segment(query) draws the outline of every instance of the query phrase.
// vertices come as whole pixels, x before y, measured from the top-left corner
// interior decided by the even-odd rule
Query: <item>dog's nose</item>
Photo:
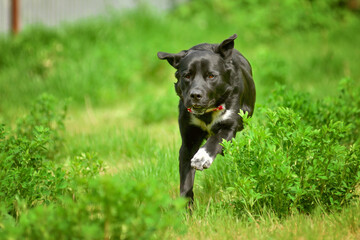
[[[191,99],[197,101],[201,100],[203,96],[202,92],[199,90],[193,90],[190,94]]]

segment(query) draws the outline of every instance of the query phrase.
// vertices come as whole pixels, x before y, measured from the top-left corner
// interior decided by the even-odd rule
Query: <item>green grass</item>
[[[305,0],[295,3],[291,1],[261,3],[257,1],[211,1],[201,0],[182,5],[167,14],[157,14],[144,7],[121,15],[111,13],[105,18],[97,18],[61,26],[53,29],[37,26],[26,29],[16,37],[0,36],[0,122],[5,124],[7,128],[15,128],[17,119],[27,113],[32,102],[43,93],[48,93],[63,101],[70,99],[67,116],[64,122],[66,130],[62,134],[62,145],[51,157],[45,156],[54,162],[54,167],[61,168],[65,175],[74,177],[78,173],[89,168],[96,173],[96,166],[90,164],[97,158],[104,162],[105,170],[100,170],[97,191],[96,184],[88,187],[89,180],[83,179],[78,183],[82,191],[95,191],[100,201],[110,201],[110,205],[117,202],[102,197],[101,190],[111,195],[111,190],[103,187],[107,180],[115,189],[117,184],[126,190],[127,183],[149,183],[148,206],[156,220],[158,207],[153,205],[152,196],[161,196],[157,191],[164,193],[172,199],[177,199],[179,190],[178,152],[181,142],[177,124],[177,97],[174,90],[174,70],[165,62],[158,60],[156,56],[157,51],[177,52],[202,42],[217,43],[236,32],[239,36],[234,45],[251,61],[257,90],[257,107],[253,119],[254,123],[264,125],[265,118],[258,109],[271,108],[269,98],[273,97],[277,84],[285,85],[283,97],[289,89],[308,93],[306,103],[311,105],[320,99],[337,97],[340,79],[349,78],[353,80],[353,88],[360,87],[360,50],[356,45],[360,40],[360,17],[344,9],[312,4]],[[168,228],[165,235],[170,239],[360,239],[360,205],[358,201],[354,201],[338,210],[325,211],[319,207],[307,214],[296,212],[279,217],[272,208],[263,209],[263,214],[238,214],[225,187],[215,182],[232,177],[227,168],[230,158],[219,156],[209,170],[197,173],[195,183],[195,209],[192,215],[170,212],[172,217],[181,220],[177,223],[188,229],[185,233],[181,228]],[[8,227],[10,232],[37,227],[26,224],[29,218],[46,222],[46,216],[55,213],[67,215],[66,208],[52,209],[58,202],[50,200],[50,209],[35,201],[36,208],[28,206],[15,208],[25,216],[18,230]],[[81,226],[94,230],[92,219],[80,214],[90,209],[69,204],[88,225]],[[2,228],[16,224],[7,215],[0,215],[0,238]],[[275,103],[288,106],[294,96],[287,99],[274,99]],[[76,189],[70,182],[71,189],[61,191],[78,196]],[[355,128],[354,134],[349,134],[349,144],[354,142],[358,135]],[[98,216],[119,216],[105,210]],[[342,115],[347,124],[357,112],[353,116]],[[57,227],[58,222],[54,219],[49,221]],[[81,198],[82,203],[88,203],[88,198]],[[141,221],[129,213],[136,223]],[[336,110],[329,107],[329,116]],[[136,194],[147,190],[143,186]],[[153,238],[162,239],[159,235],[155,234]],[[298,106],[297,110],[301,112],[304,108]],[[10,236],[21,236],[11,232]],[[304,118],[308,123],[312,118]],[[72,226],[64,224],[64,229]]]
[[[210,208],[206,208],[206,212],[192,217],[189,221],[189,232],[181,239],[358,239],[360,235],[358,224],[359,219],[358,215],[359,211],[359,206],[352,206],[340,212],[329,214],[315,213],[310,216],[306,215],[300,215],[296,214],[288,217],[286,219],[280,220],[270,214],[264,216],[260,219],[253,221],[246,219],[240,219],[232,217],[229,213],[223,212],[213,212]]]

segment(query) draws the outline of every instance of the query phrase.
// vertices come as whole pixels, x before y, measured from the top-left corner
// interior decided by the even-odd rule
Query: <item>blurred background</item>
[[[11,119],[22,112],[30,101],[43,93],[48,93],[62,99],[71,99],[71,107],[80,109],[86,106],[120,108],[146,123],[158,122],[163,120],[176,118],[177,97],[173,90],[174,70],[164,61],[159,61],[156,56],[157,51],[178,52],[201,42],[218,43],[236,32],[239,36],[235,43],[235,47],[246,56],[252,65],[258,93],[258,103],[264,103],[276,84],[286,85],[300,91],[308,92],[316,98],[332,95],[336,91],[339,81],[344,78],[350,78],[359,83],[360,71],[358,65],[360,58],[359,42],[360,42],[359,0],[195,0],[154,0],[150,1],[130,0],[79,0],[75,1],[61,0],[0,0],[0,109],[1,119]]]
[[[1,19],[0,24],[0,32],[6,32],[11,31],[12,9],[14,5],[18,4],[18,16],[22,28],[32,24],[40,23],[49,26],[55,26],[60,24],[63,22],[68,22],[75,21],[82,18],[105,15],[110,11],[124,11],[135,8],[142,2],[138,0],[78,0],[74,1],[68,0],[1,0],[0,3],[0,13]],[[168,10],[175,7],[177,3],[185,2],[185,0],[154,0],[152,1],[148,1],[149,6],[160,11]]]

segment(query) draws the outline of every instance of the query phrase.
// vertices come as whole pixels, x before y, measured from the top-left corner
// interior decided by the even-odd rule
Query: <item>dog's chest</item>
[[[211,117],[210,115],[205,121],[205,119],[203,120],[199,118],[192,114],[191,114],[190,118],[190,122],[191,124],[199,127],[203,130],[208,132],[211,136],[213,133],[211,130],[214,125],[223,121],[230,118],[232,113],[230,110],[222,110],[220,111],[215,111],[211,113]]]

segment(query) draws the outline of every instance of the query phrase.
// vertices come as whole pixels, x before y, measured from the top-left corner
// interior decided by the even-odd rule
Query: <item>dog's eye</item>
[[[215,77],[216,76],[212,74],[208,74],[207,78],[208,77],[210,79],[214,79]]]
[[[191,78],[191,74],[189,73],[187,74],[185,74],[184,77],[186,79],[190,79]]]

